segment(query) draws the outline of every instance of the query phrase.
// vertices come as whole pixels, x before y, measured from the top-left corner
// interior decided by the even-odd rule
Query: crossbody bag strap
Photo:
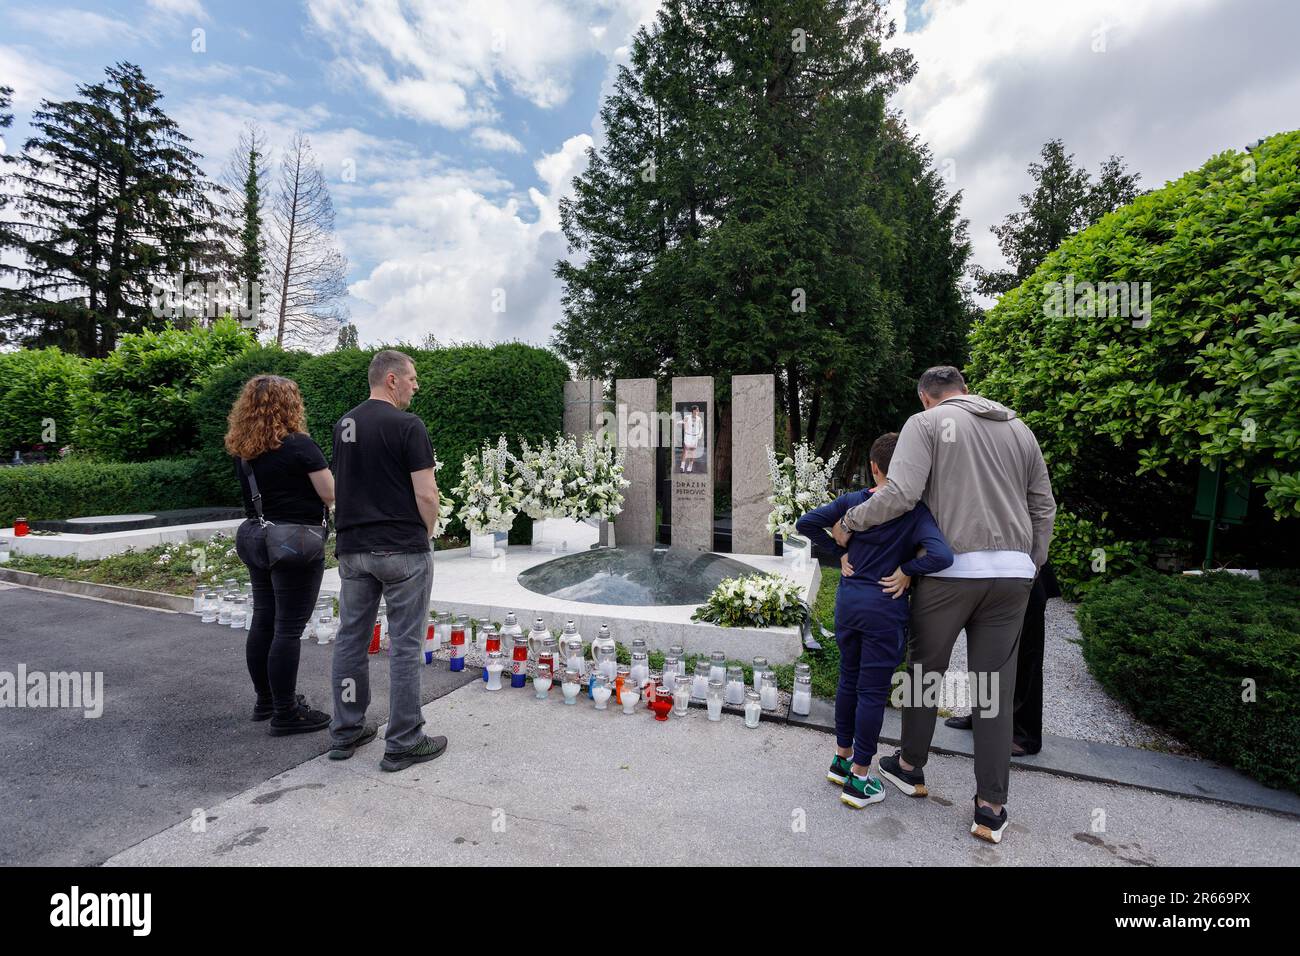
[[[265,519],[262,504],[262,497],[251,464],[245,459],[241,458],[240,461],[250,489],[250,496],[257,518],[263,527],[272,524]]]

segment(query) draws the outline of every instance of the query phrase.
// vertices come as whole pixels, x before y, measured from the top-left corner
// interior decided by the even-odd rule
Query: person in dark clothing
[[[293,380],[273,375],[259,375],[246,382],[230,413],[225,448],[232,454],[247,517],[245,528],[258,520],[245,465],[251,470],[260,496],[264,520],[277,524],[321,525],[334,498],[334,481],[321,450],[306,433],[305,412],[299,388]],[[237,536],[237,552],[249,571],[253,592],[253,615],[246,644],[247,665],[256,693],[253,721],[270,720],[269,731],[276,736],[325,730],[329,722],[329,714],[310,708],[296,687],[302,633],[317,600],[324,569],[324,557],[305,566],[268,565],[265,553],[254,553],[244,533]]]
[[[939,572],[953,563],[952,552],[925,504],[868,530],[851,535],[847,549],[837,544],[829,530],[848,510],[868,499],[874,490],[849,492],[798,519],[795,531],[841,555],[843,572],[836,596],[835,629],[841,657],[836,703],[837,751],[826,779],[842,787],[841,801],[857,809],[884,798],[883,784],[870,774],[892,676],[904,653],[909,609],[906,591],[912,576]],[[875,440],[868,454],[876,489],[884,485],[898,434],[892,432]]]
[[[349,759],[358,748],[376,736],[376,727],[364,721],[370,699],[368,643],[381,599],[386,603],[389,625],[389,716],[382,770],[396,771],[437,758],[447,749],[447,737],[424,735],[420,698],[422,655],[433,577],[433,557],[430,546],[439,511],[434,452],[423,419],[406,411],[419,387],[416,369],[410,357],[394,349],[377,352],[367,370],[371,397],[346,413],[334,427],[333,464],[338,490],[336,521],[340,582],[340,623],[332,665],[334,703],[331,760]]]
[[[1044,564],[1035,578],[1022,626],[1018,650],[1014,704],[1012,756],[1036,755],[1042,748],[1043,663],[1045,644],[1045,612],[1049,598],[1061,597],[1061,591],[1050,565]],[[957,729],[969,730],[973,727],[971,715],[945,719],[945,725]]]

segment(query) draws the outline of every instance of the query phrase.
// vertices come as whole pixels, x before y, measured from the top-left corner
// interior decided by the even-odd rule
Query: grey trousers
[[[332,742],[337,745],[348,744],[362,732],[370,698],[368,649],[381,597],[385,600],[389,630],[390,707],[385,752],[398,753],[418,744],[423,736],[420,694],[423,640],[426,634],[433,573],[433,552],[377,552],[340,554],[340,622],[332,660],[333,718],[330,727]]]
[[[1023,619],[1033,583],[1032,579],[1008,578],[965,579],[924,577],[917,579],[912,597],[907,659],[909,673],[937,674],[939,680],[947,669],[956,639],[964,627],[967,637],[968,670],[993,694],[997,713],[991,717],[972,694],[976,788],[977,796],[990,803],[1004,804],[1008,794],[1018,645]],[[923,706],[915,696],[902,711],[902,756],[911,766],[920,767],[926,764],[937,715],[936,706]]]

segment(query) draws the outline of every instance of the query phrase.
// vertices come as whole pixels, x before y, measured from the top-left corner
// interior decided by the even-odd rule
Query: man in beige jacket
[[[917,384],[923,411],[911,417],[901,431],[885,487],[846,514],[834,532],[844,546],[850,534],[894,519],[924,500],[956,556],[952,567],[917,581],[912,600],[901,749],[879,761],[880,773],[908,795],[925,796],[924,770],[936,718],[935,700],[922,694],[924,685],[937,686],[948,666],[957,635],[965,628],[974,699],[986,688],[988,700],[972,699],[976,785],[973,835],[997,843],[1005,829],[1018,639],[1033,580],[1047,558],[1056,508],[1045,463],[1034,435],[1015,413],[993,401],[969,394],[962,374],[951,365],[927,369]]]

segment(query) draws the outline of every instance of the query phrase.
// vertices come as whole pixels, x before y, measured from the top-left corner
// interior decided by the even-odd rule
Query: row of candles
[[[574,621],[566,621],[558,640],[539,616],[526,636],[512,611],[500,627],[485,618],[476,619],[472,630],[468,615],[431,611],[423,649],[425,664],[432,664],[442,646],[450,647],[450,671],[463,671],[468,642],[481,646],[486,656],[482,677],[489,691],[502,690],[506,665],[503,641],[510,647],[510,687],[521,688],[526,684],[530,660],[535,661],[534,687],[537,699],[546,700],[558,674],[564,703],[573,705],[583,690],[598,710],[606,710],[611,697],[629,714],[643,698],[658,720],[667,720],[669,712],[684,715],[692,701],[706,704],[710,720],[719,720],[723,704],[744,707],[747,726],[757,726],[761,713],[774,711],[778,705],[777,679],[763,656],[752,660],[753,686],[747,690],[742,667],[728,664],[722,650],[698,659],[690,676],[682,644],[671,645],[659,672],[651,672],[646,641],[637,637],[631,643],[631,665],[617,664],[617,649],[609,625],[602,624],[587,656]],[[203,621],[245,630],[252,625],[252,585],[228,578],[220,589],[195,589],[194,608]],[[318,600],[301,638],[327,644],[338,634],[332,599]],[[790,712],[807,716],[811,706],[811,676],[808,664],[797,663]],[[379,609],[368,650],[372,654],[389,649],[386,611]]]
[[[537,699],[545,700],[558,675],[565,704],[574,704],[584,687],[596,710],[606,710],[611,697],[630,714],[639,699],[644,699],[660,721],[668,719],[669,712],[684,714],[692,701],[706,704],[711,721],[720,719],[723,704],[745,707],[746,724],[756,727],[761,713],[776,711],[779,697],[776,675],[762,656],[752,660],[753,688],[746,689],[742,666],[728,664],[722,650],[697,660],[693,675],[688,675],[683,645],[671,644],[660,672],[650,672],[648,648],[643,638],[632,639],[630,665],[618,665],[616,645],[608,625],[603,623],[591,645],[591,658],[588,662],[575,622],[566,621],[558,641],[539,616],[525,637],[514,613],[509,611],[501,628],[483,620],[486,629],[484,679],[488,690],[501,690],[506,664],[502,641],[511,643],[510,687],[524,687],[530,657],[537,661],[533,681]],[[464,617],[452,622],[447,614],[430,626],[426,649],[426,663],[430,661],[443,623],[448,623],[452,669],[463,669]],[[790,706],[794,714],[808,715],[811,703],[811,673],[808,664],[798,663]]]

